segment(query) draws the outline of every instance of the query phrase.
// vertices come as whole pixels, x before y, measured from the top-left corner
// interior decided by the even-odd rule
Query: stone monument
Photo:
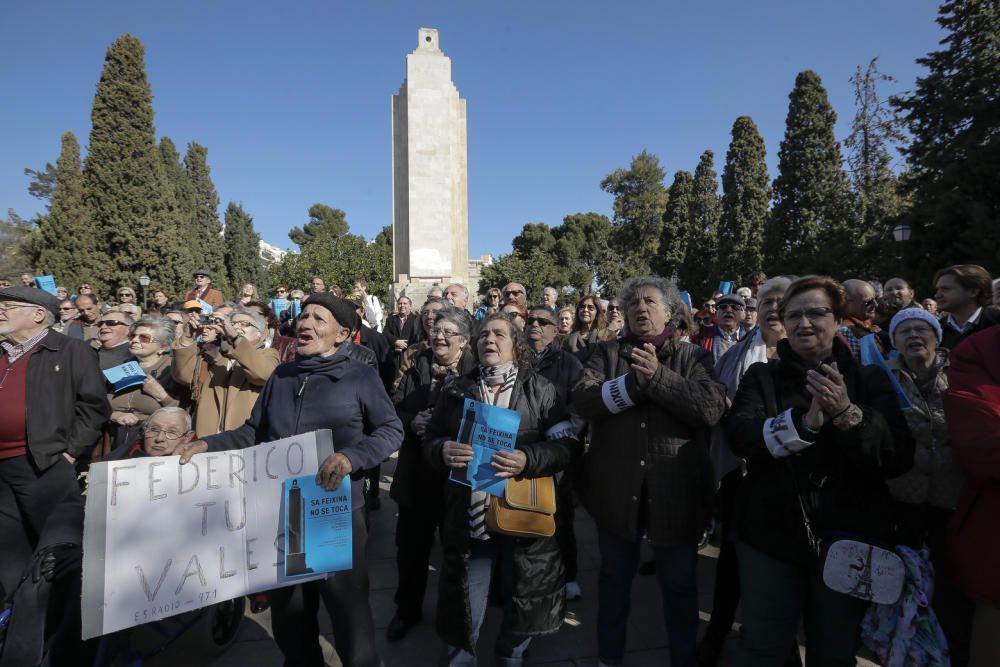
[[[406,56],[406,79],[392,100],[394,297],[406,293],[418,309],[431,286],[459,282],[467,285],[474,295],[476,286],[469,285],[466,104],[451,79],[451,61],[440,49],[437,29],[419,28],[417,48]]]

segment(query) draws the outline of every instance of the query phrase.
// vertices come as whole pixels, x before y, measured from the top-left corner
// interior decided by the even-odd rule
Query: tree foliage
[[[175,143],[169,137],[163,136],[159,143],[159,151],[162,164],[177,207],[179,219],[178,236],[181,242],[178,274],[189,278],[199,267],[198,263],[201,253],[195,228],[196,208],[193,186],[185,169]]]
[[[309,220],[302,228],[294,227],[288,233],[289,238],[297,245],[302,247],[319,237],[334,238],[348,233],[349,228],[344,211],[330,207],[317,202],[308,209]]]
[[[1000,162],[1000,8],[994,0],[946,0],[940,7],[937,21],[946,34],[940,49],[916,61],[928,69],[911,94],[893,100],[893,105],[901,112],[913,141],[903,149],[910,169],[905,179],[905,192],[912,200],[912,208],[903,220],[913,226],[912,248],[907,255],[920,285],[926,285],[934,269],[954,263],[980,263],[995,275],[1000,272],[1000,184],[997,167]]]
[[[194,247],[193,257],[196,268],[209,268],[213,277],[213,285],[228,294],[230,291],[225,279],[226,274],[223,228],[219,218],[219,198],[211,177],[211,172],[207,162],[207,148],[194,142],[188,144],[184,160],[184,166],[190,186],[193,199],[193,218],[191,222]]]
[[[767,225],[771,192],[765,158],[766,152],[764,140],[750,116],[740,116],[734,123],[722,178],[723,194],[718,243],[718,259],[721,274],[719,280],[729,279],[745,285],[752,273],[763,269],[765,232]]]
[[[707,149],[702,155],[694,172],[689,219],[688,247],[686,256],[680,272],[682,286],[694,295],[707,293],[714,289],[719,280],[717,259],[720,210],[717,175],[714,168],[714,153]]]
[[[155,284],[177,290],[190,279],[177,273],[180,262],[179,215],[157,148],[153,123],[152,93],[147,79],[143,60],[144,50],[140,40],[130,35],[125,35],[115,40],[108,50],[93,102],[89,148],[83,171],[84,199],[94,222],[94,233],[111,258],[106,270],[89,277],[95,288],[107,291],[112,286],[135,284],[139,275],[147,273]]]
[[[848,181],[843,169],[840,149],[834,135],[836,116],[818,74],[808,70],[799,73],[790,95],[785,134],[779,150],[779,173],[774,182],[774,206],[765,237],[765,255],[768,273],[840,273],[843,252],[852,252],[850,240],[855,227],[852,223],[853,209]],[[831,252],[833,247],[841,248],[840,252]]]
[[[658,252],[668,194],[663,182],[665,174],[658,157],[644,151],[634,157],[628,169],[619,168],[604,178],[601,184],[602,189],[614,196],[613,210],[614,214],[611,246],[618,256],[618,265],[605,267],[608,272],[600,277],[603,291],[617,292],[628,277],[648,274]]]
[[[28,168],[24,168],[24,174],[30,178],[28,189],[29,194],[34,197],[49,202],[56,188],[57,172],[57,167],[50,163],[46,163],[45,167],[39,170]]]
[[[687,171],[681,170],[676,172],[668,192],[669,198],[663,217],[663,227],[659,244],[660,251],[652,264],[652,268],[660,275],[669,277],[676,273],[679,274],[686,258],[691,230],[691,216],[693,189],[693,175]]]
[[[23,272],[33,272],[32,253],[34,242],[34,230],[32,224],[22,218],[12,209],[8,209],[7,218],[0,218],[0,277],[11,278]]]
[[[225,221],[224,240],[225,252],[224,261],[228,283],[237,294],[244,283],[248,282],[258,286],[262,275],[262,264],[259,253],[260,236],[254,229],[252,218],[241,205],[230,201],[225,212]]]
[[[54,173],[55,177],[48,213],[38,219],[38,252],[35,262],[36,269],[43,275],[53,275],[58,283],[74,287],[82,282],[91,280],[105,271],[109,258],[100,246],[92,224],[90,214],[84,202],[84,190],[79,145],[73,133],[67,132],[62,137],[61,150]]]

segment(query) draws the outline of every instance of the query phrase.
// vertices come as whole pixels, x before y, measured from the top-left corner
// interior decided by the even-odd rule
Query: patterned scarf
[[[483,401],[498,407],[509,408],[510,401],[518,370],[511,362],[490,367],[480,366],[479,371],[479,389]],[[469,511],[470,523],[470,538],[484,541],[489,539],[485,523],[485,515],[489,498],[487,492],[474,490],[471,494]],[[493,389],[500,385],[500,389],[494,398]]]

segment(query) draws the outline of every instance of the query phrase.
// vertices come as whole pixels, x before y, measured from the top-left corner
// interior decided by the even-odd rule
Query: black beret
[[[311,304],[322,306],[331,312],[339,324],[353,331],[359,327],[360,323],[354,304],[347,301],[331,293],[325,292],[318,292],[310,295],[303,303],[303,308]]]
[[[42,289],[34,287],[14,286],[0,289],[0,300],[7,300],[28,303],[42,307],[50,311],[57,319],[59,316],[59,306],[61,302],[57,297]]]

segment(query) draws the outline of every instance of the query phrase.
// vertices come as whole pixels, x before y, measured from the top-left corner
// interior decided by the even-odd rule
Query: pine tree
[[[659,245],[659,250],[652,267],[661,276],[670,277],[676,273],[679,274],[687,253],[691,226],[690,222],[693,188],[693,178],[690,172],[682,170],[676,172],[668,193],[668,202],[663,217],[663,225]]]
[[[912,209],[903,220],[912,226],[912,239],[906,255],[921,288],[928,288],[933,270],[956,263],[979,263],[996,275],[1000,272],[1000,190],[997,179],[997,166],[1000,162],[1000,63],[997,52],[1000,32],[1000,7],[995,0],[946,0],[940,7],[937,21],[947,36],[942,41],[944,48],[916,61],[928,69],[926,75],[918,79],[914,92],[892,102],[903,114],[913,142],[903,150],[910,169],[905,180],[906,191],[912,198]]]
[[[766,272],[803,273],[840,273],[841,252],[851,252],[849,235],[854,226],[850,220],[854,213],[847,178],[843,169],[840,149],[834,135],[835,114],[818,74],[808,70],[798,74],[790,98],[785,135],[779,150],[779,173],[774,182],[774,208],[765,236]],[[831,251],[834,246],[840,248],[840,252]]]
[[[685,261],[680,271],[681,283],[696,298],[708,298],[720,279],[717,262],[720,209],[717,174],[714,169],[714,153],[707,149],[701,156],[694,173],[689,218],[688,246]]]
[[[181,262],[177,271],[188,280],[195,270],[199,269],[200,250],[197,236],[194,232],[195,206],[193,187],[186,173],[174,141],[165,136],[160,139],[159,150],[161,161],[168,181],[173,192],[179,215],[179,226],[178,235],[180,240]]]
[[[761,270],[764,264],[764,240],[771,194],[768,171],[765,160],[766,151],[764,141],[752,119],[748,116],[741,116],[734,121],[722,179],[723,195],[719,234],[719,266],[725,277],[745,285],[751,274]]]
[[[254,229],[251,216],[239,205],[230,201],[225,212],[225,229],[224,233],[226,274],[229,284],[237,292],[241,289],[243,284],[248,282],[258,286],[262,273],[262,266],[259,254],[259,245],[260,237]]]
[[[317,202],[308,209],[309,220],[302,228],[294,227],[289,232],[288,236],[295,244],[301,247],[321,236],[328,237],[332,239],[348,233],[349,228],[344,211]]]
[[[211,273],[213,280],[213,286],[228,294],[232,293],[227,282],[225,269],[223,229],[218,214],[219,198],[210,174],[210,169],[207,163],[207,148],[191,141],[188,145],[184,160],[185,171],[190,184],[193,200],[192,237],[197,250],[193,253],[196,269],[207,268]]]
[[[617,292],[628,278],[645,275],[651,272],[651,264],[658,253],[660,237],[663,225],[662,218],[667,204],[668,194],[663,182],[665,174],[656,155],[644,151],[633,158],[629,169],[617,169],[602,180],[601,188],[614,196],[614,226],[611,238],[612,249],[617,253],[619,261],[617,269],[604,277],[602,289],[609,293]]]
[[[35,262],[36,270],[43,275],[53,275],[58,283],[73,287],[103,273],[106,269],[108,257],[98,246],[84,201],[83,181],[79,145],[73,132],[67,132],[62,137],[60,154],[53,172],[54,178],[48,214],[39,217],[39,233],[38,254]]]
[[[88,153],[83,170],[84,200],[91,214],[96,238],[109,257],[109,263],[105,270],[89,278],[96,288],[105,290],[122,285],[134,285],[141,273],[150,276],[154,284],[177,290],[190,279],[179,274],[180,257],[178,232],[179,218],[172,192],[163,169],[156,143],[153,122],[152,93],[147,79],[143,60],[144,50],[140,40],[130,35],[124,35],[116,40],[108,50],[92,108],[92,125]]]

